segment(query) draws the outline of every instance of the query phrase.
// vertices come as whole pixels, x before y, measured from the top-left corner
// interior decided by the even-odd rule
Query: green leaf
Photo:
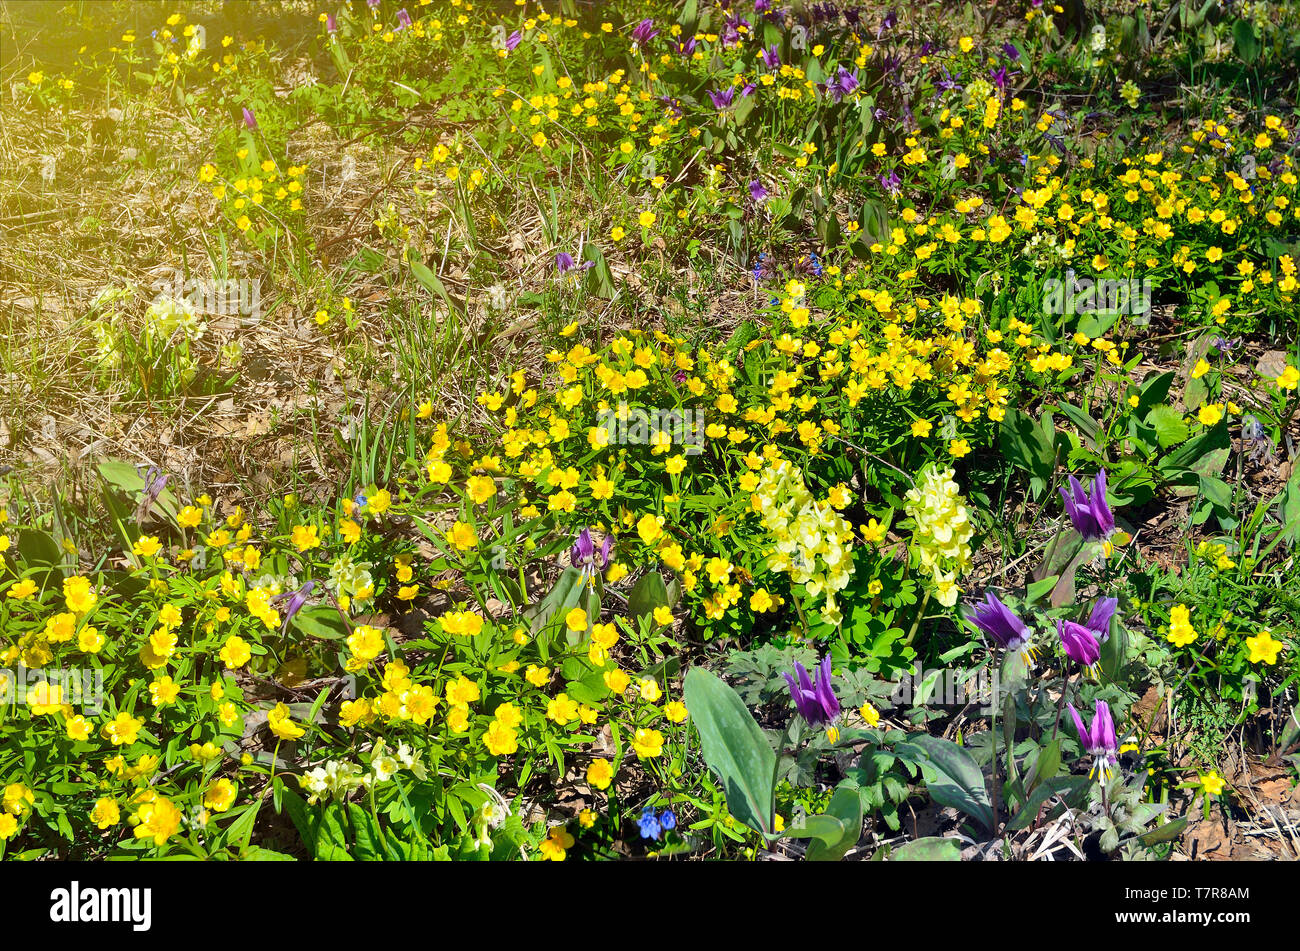
[[[826,809],[826,815],[835,818],[841,826],[841,834],[833,840],[819,837],[809,844],[806,854],[808,861],[839,861],[861,838],[863,819],[863,808],[860,793],[857,785],[846,781],[838,786]]]
[[[1146,417],[1146,422],[1154,431],[1161,449],[1167,449],[1186,440],[1190,432],[1189,426],[1181,413],[1167,405],[1160,405],[1152,408]]]
[[[1258,58],[1261,51],[1261,44],[1251,21],[1246,19],[1238,19],[1233,26],[1234,53],[1246,64],[1253,64]]]
[[[828,844],[835,843],[844,836],[844,826],[839,820],[832,816],[824,814],[818,814],[805,817],[802,821],[786,829],[782,835],[792,838],[806,838]]]
[[[993,831],[995,820],[982,773],[969,752],[951,741],[921,733],[908,735],[907,740],[895,746],[895,754],[921,768],[931,797],[940,804],[958,809],[976,819],[989,831]]]
[[[926,837],[913,840],[893,850],[889,857],[889,861],[961,861],[961,844],[959,839],[944,837]]]
[[[631,615],[638,619],[652,613],[656,607],[670,605],[667,588],[661,575],[656,571],[651,570],[642,576],[630,592],[628,602]]]
[[[1137,841],[1144,845],[1148,846],[1176,839],[1181,835],[1188,823],[1188,819],[1184,816],[1173,820],[1157,828],[1137,836]]]
[[[729,809],[733,816],[765,836],[772,835],[777,756],[759,726],[734,690],[715,675],[699,666],[687,671],[684,683],[684,700],[690,716],[700,734],[704,759],[722,784]]]

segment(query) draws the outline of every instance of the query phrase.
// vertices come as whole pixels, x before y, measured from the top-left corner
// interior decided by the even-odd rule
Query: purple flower
[[[894,28],[897,23],[897,16],[894,10],[891,9],[882,20],[877,32],[877,40],[879,40],[884,33]]]
[[[367,0],[368,6],[372,9],[378,8],[380,4],[381,0]]]
[[[719,40],[725,48],[738,44],[742,38],[741,26],[747,33],[752,25],[737,14],[733,14],[726,21]]]
[[[1058,634],[1068,657],[1084,667],[1089,667],[1096,663],[1100,656],[1100,644],[1090,628],[1072,621],[1058,620],[1057,625]]]
[[[1118,742],[1112,717],[1107,702],[1097,699],[1094,718],[1090,727],[1086,727],[1079,713],[1072,704],[1068,704],[1081,743],[1086,753],[1095,757],[1095,768],[1100,768],[1104,782],[1118,761]]]
[[[824,86],[826,93],[831,96],[838,103],[860,86],[856,71],[851,72],[841,65],[834,76]]]
[[[580,532],[570,550],[570,561],[573,566],[578,567],[585,573],[599,572],[604,570],[609,563],[614,538],[611,534],[605,537],[599,550],[595,546],[589,528],[584,527]]]
[[[1059,489],[1065,504],[1067,513],[1076,530],[1086,540],[1106,538],[1115,531],[1115,521],[1112,513],[1106,502],[1106,472],[1102,468],[1093,481],[1091,497],[1086,493],[1080,483],[1072,474],[1069,478],[1070,492],[1063,487]]]
[[[945,66],[941,64],[940,68],[944,78],[935,83],[935,88],[941,91],[960,91],[963,87],[956,80],[961,78],[960,72],[954,76],[949,73]]]
[[[986,601],[977,605],[969,618],[974,624],[994,639],[1000,647],[1009,650],[1022,650],[1028,644],[1032,634],[1031,628],[992,593],[986,592]]]
[[[696,50],[698,43],[695,37],[692,36],[685,41],[674,41],[673,48],[681,57],[690,57]]]
[[[556,265],[558,273],[562,276],[574,270],[583,271],[588,269],[594,266],[594,261],[588,261],[584,262],[580,265],[576,263],[572,255],[566,252],[561,252],[556,255]]]
[[[756,179],[750,183],[748,187],[751,200],[756,203],[764,201],[769,195],[768,191],[763,185],[760,180]]]
[[[770,0],[755,0],[754,5],[754,13],[762,15],[771,11],[772,7]]]
[[[887,173],[880,175],[880,180],[883,186],[893,195],[898,193],[901,187],[901,180],[895,170],[890,169]]]
[[[163,491],[170,477],[155,467],[149,467],[146,472],[144,478],[144,493],[136,511],[136,522],[142,522],[148,515],[152,507]]]
[[[251,130],[257,130],[258,127],[256,119],[252,111],[245,106],[242,111],[243,121],[246,127]]]
[[[771,71],[777,70],[781,65],[781,61],[777,45],[774,44],[767,48],[760,50],[760,57],[765,66]]]
[[[707,90],[708,95],[716,109],[721,111],[731,106],[735,97],[735,87],[730,87],[720,92],[716,92],[712,90]]]
[[[332,33],[336,32],[337,28],[337,24],[333,14],[327,14],[326,23],[327,32]]]
[[[411,28],[412,24],[412,20],[409,14],[405,8],[403,8],[398,10],[396,16],[399,23],[400,24],[399,29]]]
[[[644,47],[648,42],[659,34],[659,30],[654,27],[653,19],[647,18],[639,22],[632,32],[631,37],[634,43],[639,47]]]
[[[818,679],[814,685],[808,672],[799,662],[795,662],[795,677],[788,673],[784,674],[798,712],[808,724],[815,727],[833,720],[840,714],[840,705],[831,685],[831,659],[828,653],[818,666]]]
[[[505,41],[505,50],[512,51],[518,47],[522,39],[522,31],[516,30],[509,35]]]
[[[1110,622],[1118,607],[1118,599],[1113,597],[1100,598],[1095,604],[1085,627],[1093,632],[1100,643],[1104,644],[1110,636]]]
[[[1017,47],[1013,44],[1009,42],[1005,42],[1001,48],[1004,54],[1013,62],[1018,60],[1021,54]]]
[[[285,614],[283,622],[286,629],[289,623],[305,604],[316,584],[315,580],[309,580],[301,588],[296,591],[274,596],[271,601],[278,604],[282,602],[285,604]]]

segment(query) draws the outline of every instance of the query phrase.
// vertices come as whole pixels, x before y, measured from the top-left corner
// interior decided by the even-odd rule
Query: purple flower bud
[[[396,16],[399,23],[399,29],[404,29],[412,27],[412,20],[409,14],[405,8],[403,8],[398,10]]]
[[[968,617],[975,625],[988,634],[1003,648],[1009,650],[1022,650],[1028,643],[1032,633],[1030,627],[993,594],[986,591],[986,601],[975,608],[974,613]]]
[[[1085,626],[1095,634],[1099,642],[1104,644],[1110,636],[1110,622],[1118,607],[1118,598],[1108,597],[1097,600]]]
[[[519,29],[509,35],[505,42],[505,47],[507,51],[512,51],[516,49],[522,40],[522,33]]]
[[[1086,493],[1080,483],[1072,474],[1069,478],[1069,492],[1063,486],[1059,491],[1065,503],[1067,515],[1080,535],[1086,540],[1106,538],[1115,531],[1114,517],[1106,501],[1106,471],[1102,468],[1093,481],[1091,497]]]
[[[332,14],[327,14],[326,23],[327,32],[332,33],[336,32],[337,26],[335,16]]]
[[[831,659],[828,653],[818,666],[818,679],[814,685],[809,673],[798,661],[795,665],[795,677],[788,673],[783,675],[789,687],[791,695],[798,712],[810,726],[816,726],[833,721],[840,714],[840,705],[831,685]]]
[[[748,187],[751,200],[757,203],[764,201],[769,196],[769,192],[763,185],[760,180],[756,179],[750,183]]]
[[[781,61],[777,45],[774,44],[767,48],[760,50],[760,57],[765,66],[771,71],[777,70],[781,65]]]
[[[1100,644],[1091,630],[1087,627],[1072,621],[1058,620],[1057,625],[1058,634],[1068,657],[1083,666],[1088,667],[1096,663],[1100,656]]]
[[[257,130],[258,127],[256,119],[252,111],[245,106],[242,111],[243,121],[246,127],[251,130]]]

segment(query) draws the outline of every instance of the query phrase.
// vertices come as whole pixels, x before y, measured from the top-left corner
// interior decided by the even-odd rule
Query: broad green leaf
[[[978,821],[990,832],[994,827],[994,816],[981,770],[969,752],[951,741],[917,732],[895,746],[896,755],[922,768],[930,795],[937,803],[959,809]]]
[[[736,692],[715,675],[699,666],[688,671],[684,680],[684,700],[690,716],[700,734],[704,759],[722,784],[729,809],[733,816],[766,836],[772,835],[777,757],[766,737]]]

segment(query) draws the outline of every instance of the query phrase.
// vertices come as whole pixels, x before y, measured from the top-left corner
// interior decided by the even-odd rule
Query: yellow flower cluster
[[[800,470],[787,460],[780,460],[763,471],[751,500],[752,509],[760,515],[762,526],[775,540],[774,549],[767,557],[767,567],[774,571],[786,572],[814,598],[825,592],[827,604],[819,610],[823,619],[832,624],[839,624],[843,616],[833,595],[846,586],[853,571],[851,540],[853,529],[830,503],[817,501],[807,488]]]
[[[930,573],[934,591],[940,603],[947,607],[954,606],[961,589],[956,580],[969,569],[971,552],[969,543],[974,531],[952,469],[930,464],[921,471],[917,485],[906,493],[905,513],[916,522],[910,544],[911,550],[919,559],[921,568]]]

